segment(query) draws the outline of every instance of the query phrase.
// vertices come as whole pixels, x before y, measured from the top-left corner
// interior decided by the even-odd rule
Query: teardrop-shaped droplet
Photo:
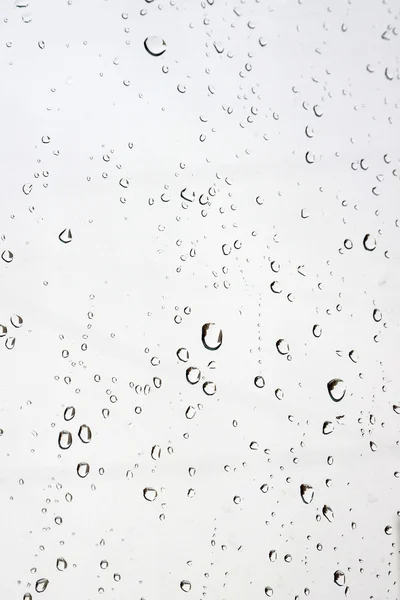
[[[202,341],[205,348],[213,351],[219,349],[222,343],[223,338],[223,334],[221,329],[217,327],[214,323],[205,323],[202,328]]]
[[[339,586],[343,586],[345,583],[345,575],[342,571],[338,570],[334,572],[334,583]]]
[[[263,388],[265,385],[265,381],[263,377],[261,376],[256,376],[254,380],[254,383],[257,388]]]
[[[177,352],[177,356],[179,360],[183,362],[187,362],[189,359],[189,353],[187,349],[185,348],[179,348]]]
[[[146,50],[150,55],[155,57],[160,56],[165,53],[167,48],[166,43],[161,37],[155,36],[149,36],[144,41],[144,46]]]
[[[85,462],[82,462],[77,465],[77,473],[79,477],[84,478],[89,474],[90,468],[89,464]]]
[[[32,600],[32,595],[28,592],[24,594],[23,599],[24,600]]]
[[[370,234],[366,234],[363,240],[363,245],[366,251],[371,251],[375,250],[376,246],[376,239]]]
[[[180,587],[182,591],[187,592],[189,592],[191,589],[191,583],[187,580],[182,580],[180,583]]]
[[[60,448],[64,450],[69,448],[72,444],[72,436],[71,432],[65,430],[61,430],[59,434],[58,439],[58,444]]]
[[[337,402],[342,400],[345,395],[346,391],[346,387],[343,380],[335,378],[329,381],[327,385],[328,391],[330,396],[333,401]]]
[[[73,406],[67,406],[64,412],[64,419],[67,421],[69,421],[73,419],[75,415],[75,407]]]
[[[15,347],[16,339],[15,337],[8,337],[5,342],[5,346],[8,350],[12,350]]]
[[[152,448],[151,452],[151,456],[153,460],[156,460],[160,458],[161,454],[161,449],[159,445],[154,445]]]
[[[371,451],[374,452],[376,452],[378,448],[376,443],[372,441],[369,442],[369,443]]]
[[[41,578],[37,580],[35,585],[35,589],[37,593],[41,593],[45,591],[49,583],[49,580],[45,578]]]
[[[13,254],[10,250],[4,250],[1,255],[1,257],[3,260],[3,261],[7,263],[11,263],[13,259],[14,255]]]
[[[72,240],[72,234],[71,229],[65,229],[58,235],[59,239],[62,243],[67,244],[71,242]]]
[[[334,514],[332,510],[329,506],[325,505],[324,505],[322,509],[323,516],[330,522],[332,522],[334,519]]]
[[[64,558],[60,557],[61,558],[57,558],[56,564],[56,568],[60,571],[64,571],[67,567],[67,562]]]
[[[278,351],[281,355],[286,355],[288,354],[290,350],[289,345],[284,339],[279,339],[276,343],[276,347]]]
[[[10,321],[12,325],[16,328],[20,328],[23,324],[23,318],[20,316],[16,314],[15,314],[11,316]]]
[[[193,385],[199,382],[201,377],[201,373],[199,369],[196,367],[189,367],[186,371],[186,378],[189,383]]]
[[[82,424],[79,429],[78,435],[82,442],[86,444],[90,442],[92,438],[92,433],[90,427],[84,424]]]
[[[312,501],[314,497],[314,490],[312,486],[305,484],[301,484],[300,489],[301,498],[305,504],[310,504]]]
[[[322,429],[324,435],[326,435],[330,434],[334,431],[334,427],[332,422],[330,421],[325,421]]]
[[[148,487],[147,487],[143,489],[143,495],[146,500],[150,502],[153,502],[157,497],[157,492],[154,488]]]
[[[208,381],[203,384],[203,390],[206,395],[211,396],[215,394],[216,392],[216,387],[215,383],[211,382]]]

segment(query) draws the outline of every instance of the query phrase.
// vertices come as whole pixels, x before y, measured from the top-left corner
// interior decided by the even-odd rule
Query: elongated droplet
[[[146,500],[150,502],[152,502],[156,499],[158,494],[156,490],[155,489],[150,487],[147,487],[143,489],[143,495]]]
[[[189,406],[186,410],[185,414],[186,418],[190,420],[193,419],[196,414],[196,411],[194,407],[193,406]]]
[[[314,337],[319,338],[322,334],[322,329],[320,325],[317,324],[313,326],[313,333]]]
[[[5,346],[8,350],[12,350],[15,347],[16,339],[15,337],[8,337],[5,342]]]
[[[65,229],[58,235],[59,239],[62,243],[67,244],[71,242],[72,240],[72,234],[71,229]]]
[[[77,473],[79,477],[84,478],[89,474],[90,468],[89,464],[85,462],[82,462],[77,465]]]
[[[20,328],[23,324],[23,318],[20,316],[16,314],[15,314],[11,316],[10,321],[12,325],[16,328]]]
[[[301,498],[305,504],[310,504],[312,501],[314,497],[314,492],[313,487],[307,484],[301,484],[300,489]]]
[[[327,386],[329,394],[332,400],[336,402],[341,401],[345,395],[346,391],[346,387],[342,379],[333,379],[328,382]]]
[[[277,551],[275,550],[271,550],[269,553],[269,559],[271,562],[275,562],[277,558]]]
[[[215,325],[215,323],[207,323],[202,326],[202,341],[205,348],[209,350],[214,351],[220,348],[223,339],[223,335],[222,330]]]
[[[150,55],[155,57],[160,56],[166,52],[167,46],[165,41],[161,37],[155,36],[149,36],[144,41],[144,46],[146,50]]]
[[[72,444],[72,436],[71,432],[65,430],[61,430],[59,434],[58,440],[58,444],[60,448],[64,450],[69,448]]]
[[[75,415],[75,407],[73,406],[67,406],[64,412],[64,419],[67,421],[69,421],[73,419]]]
[[[151,456],[153,460],[156,460],[160,458],[161,454],[161,449],[159,445],[154,445],[152,448],[151,452]]]
[[[37,593],[41,593],[45,591],[49,583],[49,580],[45,578],[40,578],[40,579],[36,581],[35,588],[35,589]]]
[[[92,437],[92,433],[90,427],[84,424],[82,425],[81,425],[79,430],[78,435],[82,442],[86,444],[90,442]]]

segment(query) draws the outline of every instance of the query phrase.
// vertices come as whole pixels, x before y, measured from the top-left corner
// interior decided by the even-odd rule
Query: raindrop
[[[376,246],[376,240],[372,235],[368,234],[366,234],[363,240],[363,245],[366,251],[371,251],[375,250]]]
[[[186,418],[190,420],[193,419],[196,414],[196,411],[194,407],[192,406],[188,406],[185,413]]]
[[[265,595],[269,597],[272,597],[273,595],[273,588],[269,587],[271,586],[266,586],[268,587],[265,587]]]
[[[329,394],[332,400],[336,402],[341,401],[345,395],[346,391],[346,387],[344,383],[341,379],[333,379],[328,382],[327,386]]]
[[[325,505],[324,505],[322,509],[323,516],[330,522],[332,522],[334,519],[334,514],[332,510],[329,506]]]
[[[380,310],[378,309],[374,309],[373,314],[373,318],[375,322],[380,322],[382,319],[382,314]]]
[[[191,583],[187,580],[182,580],[180,583],[180,587],[182,591],[187,592],[189,592],[191,589]]]
[[[29,183],[25,183],[22,188],[23,192],[25,195],[29,195],[31,192],[33,188],[33,184]]]
[[[8,350],[12,350],[15,346],[16,338],[14,337],[8,337],[5,342],[5,346]]]
[[[161,454],[161,449],[159,445],[154,445],[152,448],[151,452],[151,456],[153,460],[156,460],[160,458]]]
[[[186,378],[189,383],[193,385],[199,382],[200,378],[201,378],[201,374],[200,370],[196,367],[189,367],[186,371]]]
[[[283,339],[279,339],[276,343],[276,347],[278,351],[281,355],[286,355],[289,353],[290,349],[288,343]]]
[[[386,526],[384,530],[386,535],[392,535],[393,531],[393,529],[390,525]]]
[[[269,553],[269,559],[271,562],[275,562],[277,558],[277,551],[275,550],[271,550]]]
[[[305,504],[310,504],[312,501],[314,497],[314,491],[312,486],[305,484],[301,484],[300,489],[300,494],[302,499]]]
[[[222,343],[223,335],[222,330],[217,327],[214,323],[205,323],[202,328],[202,341],[205,348],[213,351],[219,349]]]
[[[64,571],[67,567],[67,561],[63,558],[57,558],[56,565],[57,569],[60,571]]]
[[[279,294],[283,291],[282,290],[280,283],[278,281],[274,281],[270,284],[270,288],[273,293]],[[271,266],[272,268],[272,265]]]
[[[67,406],[64,412],[64,419],[67,421],[69,421],[73,419],[75,415],[75,407],[73,406]]]
[[[13,259],[14,255],[13,254],[10,250],[4,250],[1,255],[1,257],[3,260],[3,261],[7,263],[11,263]]]
[[[147,487],[143,489],[143,495],[146,500],[150,502],[152,502],[156,499],[157,495],[158,495],[156,490],[153,488]]]
[[[3,325],[0,325],[0,337],[4,337],[7,333],[7,327]]]
[[[144,46],[146,50],[150,55],[155,57],[160,56],[165,53],[167,48],[166,43],[161,37],[155,36],[149,36],[144,41]]]
[[[121,178],[119,181],[120,186],[126,189],[129,187],[129,181],[125,178]]]
[[[323,429],[322,430],[324,435],[326,435],[330,434],[334,431],[334,427],[332,422],[330,421],[325,421],[323,425]]]
[[[58,439],[58,444],[60,448],[64,450],[69,448],[72,444],[72,436],[71,432],[65,430],[61,430],[59,434]]]
[[[216,392],[216,387],[215,383],[211,382],[205,382],[203,385],[203,390],[206,395],[210,396],[215,394]]]
[[[77,473],[79,477],[84,478],[89,474],[90,468],[89,464],[85,462],[82,462],[77,465]]]
[[[356,351],[355,350],[351,350],[349,353],[349,358],[353,361],[351,362],[357,363],[359,359],[359,357]]]
[[[37,593],[41,593],[45,591],[49,583],[49,580],[45,578],[40,578],[40,579],[36,581],[35,588],[35,589]]]
[[[269,487],[267,483],[263,484],[260,488],[261,492],[263,493],[267,493],[269,489]]]
[[[71,242],[72,240],[72,234],[71,229],[65,229],[58,235],[59,239],[62,243],[67,244]]]
[[[183,362],[187,362],[189,359],[189,353],[187,349],[185,348],[180,348],[179,350],[178,348],[177,355],[178,359],[182,361]]]
[[[20,328],[22,326],[23,322],[23,321],[22,317],[16,314],[15,314],[11,316],[10,321],[12,325],[16,328]]]
[[[334,572],[334,582],[339,586],[343,586],[345,583],[345,575],[342,571],[338,570]]]
[[[257,388],[263,388],[265,385],[265,381],[263,377],[261,376],[256,376],[254,380],[254,383]]]
[[[322,334],[322,329],[320,325],[317,324],[313,326],[313,330],[312,330],[314,337],[319,338]]]
[[[80,426],[79,430],[78,435],[82,442],[86,444],[90,442],[92,437],[92,433],[90,427],[84,424]]]

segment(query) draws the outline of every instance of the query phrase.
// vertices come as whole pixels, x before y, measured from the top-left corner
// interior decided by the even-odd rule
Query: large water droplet
[[[265,385],[265,381],[263,377],[261,376],[256,376],[254,380],[254,383],[257,388],[263,388]]]
[[[199,369],[195,367],[189,367],[186,371],[186,378],[189,383],[193,385],[199,382],[199,381],[201,377],[201,373]]]
[[[165,53],[167,48],[166,43],[161,37],[155,36],[149,36],[144,41],[144,46],[146,50],[150,55],[155,57],[160,56]]]
[[[216,392],[216,387],[215,383],[211,382],[208,381],[203,384],[203,390],[206,395],[210,396],[215,394]]]
[[[177,355],[178,359],[182,361],[183,362],[187,362],[189,359],[189,353],[187,349],[185,348],[180,348],[179,350],[178,348]]]
[[[332,510],[329,506],[325,505],[324,505],[322,509],[323,516],[330,522],[332,522],[334,519],[334,514]]]
[[[301,484],[300,489],[300,491],[301,497],[304,503],[309,504],[311,503],[314,497],[314,492],[313,487],[307,484]]]
[[[71,242],[72,240],[72,234],[71,229],[64,229],[59,235],[59,240],[65,244],[67,244]]]
[[[143,489],[143,495],[146,500],[150,502],[153,502],[157,497],[157,491],[153,488],[147,487]]]
[[[67,567],[67,562],[64,558],[60,557],[61,558],[57,558],[56,566],[59,571],[64,571]]]
[[[3,260],[3,261],[7,263],[11,263],[13,259],[14,255],[13,254],[10,250],[4,250],[1,255],[1,257]]]
[[[288,354],[290,350],[289,345],[284,339],[279,339],[276,343],[276,347],[278,351],[281,355],[286,355]]]
[[[363,240],[363,244],[364,248],[368,251],[372,251],[375,250],[376,246],[376,239],[370,234],[366,234]]]
[[[205,323],[202,328],[202,341],[205,348],[213,351],[219,349],[222,343],[223,335],[221,329],[217,327],[214,323]]]
[[[343,586],[345,583],[345,575],[342,571],[338,570],[334,572],[334,582],[339,586]]]
[[[84,424],[82,425],[81,425],[79,430],[78,435],[82,442],[86,444],[90,442],[91,441],[92,435],[90,427]]]
[[[180,587],[182,591],[187,592],[189,592],[191,589],[191,583],[187,580],[182,580],[180,583]]]
[[[342,400],[345,395],[346,391],[346,387],[343,380],[335,378],[329,381],[327,385],[328,391],[330,396],[333,401],[337,402]]]
[[[20,328],[22,326],[23,322],[23,318],[20,316],[16,314],[15,314],[11,316],[10,321],[12,325],[16,328]]]
[[[45,591],[49,583],[49,580],[45,578],[41,578],[37,580],[35,585],[35,589],[37,593],[41,593]]]
[[[85,462],[82,462],[77,465],[77,473],[79,477],[84,478],[89,474],[90,468],[89,464]]]
[[[61,431],[60,431],[58,439],[58,444],[61,449],[69,449],[72,444],[72,436],[71,432],[65,430]]]

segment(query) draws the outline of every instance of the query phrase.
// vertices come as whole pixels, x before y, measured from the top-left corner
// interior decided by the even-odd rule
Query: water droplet
[[[161,454],[161,449],[159,445],[154,445],[152,448],[151,452],[151,456],[153,460],[156,460],[160,458]]]
[[[369,443],[371,451],[374,452],[376,452],[378,448],[376,444],[372,441],[369,442]]]
[[[27,183],[23,185],[22,190],[25,195],[29,195],[31,192],[33,188],[33,184],[29,183]]]
[[[193,385],[199,382],[200,378],[201,378],[201,374],[200,370],[196,367],[189,367],[186,371],[186,378],[189,383]]]
[[[222,54],[224,51],[224,47],[220,42],[216,42],[216,40],[213,44],[214,47],[217,52],[217,53]]]
[[[380,310],[378,309],[374,309],[373,314],[373,318],[375,322],[380,322],[382,319],[382,314]]]
[[[161,37],[155,36],[149,36],[144,41],[144,46],[146,50],[150,55],[155,57],[160,56],[165,53],[167,48],[166,43]]]
[[[234,495],[233,501],[236,505],[240,504],[241,500],[241,497],[237,495],[235,497]]]
[[[15,347],[16,339],[15,337],[8,337],[5,342],[5,346],[8,350],[12,350]]]
[[[334,514],[332,510],[329,506],[325,505],[324,505],[322,509],[323,516],[330,522],[332,522],[334,519]]]
[[[275,562],[277,558],[277,551],[275,550],[271,550],[269,553],[269,559],[271,562]]]
[[[222,330],[217,327],[214,323],[205,323],[202,328],[202,341],[205,348],[213,351],[219,349],[222,343],[223,335]]]
[[[261,485],[260,489],[262,493],[267,493],[269,489],[269,487],[267,483],[266,483],[262,485]]]
[[[24,594],[23,599],[24,600],[32,600],[32,596],[31,594],[27,592],[27,593]]]
[[[281,355],[286,355],[289,353],[290,349],[288,343],[283,339],[279,339],[276,343],[276,347],[278,351]]]
[[[158,494],[156,490],[153,488],[147,487],[143,489],[143,495],[146,500],[150,502],[152,502],[156,499]]]
[[[60,448],[64,450],[69,448],[72,444],[72,436],[71,432],[65,430],[61,430],[59,434],[58,439],[58,444]]]
[[[338,570],[334,572],[334,582],[339,586],[343,586],[345,583],[345,575],[342,571]]]
[[[45,591],[49,583],[49,580],[45,578],[41,578],[37,580],[35,585],[35,589],[37,593],[41,593]]]
[[[322,334],[322,329],[320,325],[317,324],[313,326],[313,335],[317,338],[319,338]]]
[[[393,529],[390,525],[386,526],[384,530],[386,535],[392,535],[393,531]]]
[[[0,337],[4,337],[7,333],[7,327],[3,325],[0,325]]]
[[[125,178],[121,178],[119,182],[120,186],[126,189],[129,187],[129,181]]]
[[[273,293],[279,294],[283,291],[282,290],[280,283],[278,281],[274,281],[270,284],[270,288]],[[271,267],[272,269],[272,264]]]
[[[187,362],[189,359],[189,353],[187,349],[185,348],[180,348],[179,350],[178,348],[177,355],[178,359],[182,361],[183,362]]]
[[[10,321],[12,325],[16,328],[20,328],[22,326],[23,322],[23,321],[22,317],[16,314],[15,314],[11,316]]]
[[[269,586],[265,587],[265,595],[269,597],[272,597],[273,595],[273,588]]]
[[[346,391],[346,387],[344,383],[341,379],[333,379],[328,382],[327,386],[329,394],[332,400],[336,402],[341,401],[345,395]]]
[[[72,234],[71,229],[65,229],[58,235],[59,239],[62,243],[67,244],[71,242],[72,240]]]
[[[312,501],[314,497],[314,490],[312,486],[305,484],[301,484],[300,489],[301,498],[305,504],[310,504]]]
[[[398,405],[393,405],[393,409],[396,414],[400,414],[400,406]]]
[[[84,424],[80,426],[79,430],[78,435],[82,442],[86,444],[90,442],[92,437],[92,433],[90,427]]]
[[[330,434],[334,431],[334,427],[332,422],[330,421],[325,421],[323,425],[323,434],[326,435]]]
[[[370,234],[366,234],[363,240],[363,244],[364,248],[368,251],[372,251],[375,250],[376,246],[376,239]]]
[[[203,385],[203,390],[206,395],[210,396],[215,394],[216,392],[216,387],[215,383],[211,382],[205,382]]]
[[[104,570],[104,569],[108,568],[109,564],[107,560],[102,560],[100,563],[100,568]]]
[[[82,462],[77,465],[77,473],[79,477],[84,478],[89,474],[90,468],[89,464],[85,462]]]
[[[1,257],[5,263],[11,263],[14,257],[13,253],[9,250],[4,250],[1,255]]]
[[[57,558],[56,565],[57,569],[60,571],[64,571],[67,567],[67,562],[64,558],[60,557],[62,558]]]
[[[353,361],[351,362],[357,363],[359,359],[359,357],[356,351],[355,350],[351,350],[349,353],[349,358]]]
[[[191,583],[187,580],[182,580],[180,583],[180,587],[182,591],[187,592],[189,592],[191,589]]]
[[[254,380],[254,383],[257,388],[263,388],[265,385],[265,381],[263,377],[261,376],[256,376]]]
[[[186,418],[190,420],[193,419],[196,414],[196,411],[194,407],[192,406],[188,406],[185,413]]]
[[[75,407],[73,406],[67,406],[64,412],[64,419],[67,421],[69,421],[73,419],[75,415]]]

